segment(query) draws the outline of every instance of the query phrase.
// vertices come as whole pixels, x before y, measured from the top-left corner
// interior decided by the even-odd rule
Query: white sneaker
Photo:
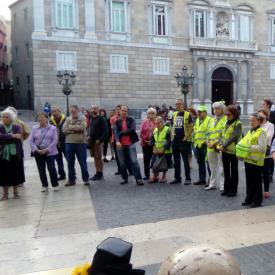
[[[210,186],[210,184],[208,187],[205,187],[206,192],[207,191],[211,190],[215,190],[217,188],[214,186]]]
[[[42,187],[41,192],[47,192],[48,191],[48,187]]]
[[[54,192],[55,191],[59,191],[60,190],[59,186],[54,186],[56,187],[53,187]]]

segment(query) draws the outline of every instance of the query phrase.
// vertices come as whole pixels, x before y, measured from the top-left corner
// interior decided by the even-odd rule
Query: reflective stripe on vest
[[[219,142],[221,136],[225,126],[226,120],[226,116],[222,116],[224,117],[220,118],[216,125],[214,125],[215,123],[215,118],[211,118],[210,125],[208,133],[208,141],[210,144],[214,144]],[[208,152],[213,151],[215,150],[211,148],[207,148]]]
[[[158,128],[156,128],[155,127],[154,132],[155,148],[158,149],[163,149],[164,146],[167,142],[166,136],[168,131],[169,131],[169,127],[168,126],[164,126],[160,133]],[[169,154],[172,153],[172,148],[170,148],[164,151],[165,154]]]
[[[242,124],[240,120],[236,120],[235,122],[230,125],[226,130],[225,127],[222,133],[222,143],[224,144],[232,135],[237,125],[241,125],[242,127]],[[239,141],[239,140],[236,142],[234,141],[225,148],[225,152],[231,154],[235,154],[236,150],[236,143],[240,142]]]
[[[190,128],[189,124],[188,123],[189,118],[190,114],[189,112],[185,111],[184,112],[184,121],[183,125],[185,134],[189,132]],[[172,135],[172,139],[174,139],[175,133],[175,125],[177,117],[178,111],[177,111],[173,113],[173,118]],[[192,135],[190,135],[187,140],[188,141],[192,141]]]
[[[211,120],[211,117],[207,116],[201,124],[199,118],[196,119],[194,127],[194,143],[195,147],[201,148],[204,143],[206,142],[206,138],[207,138],[209,124]]]
[[[262,166],[264,165],[264,161],[266,150],[266,145],[262,152],[258,152],[252,151],[250,149],[252,145],[258,145],[258,141],[259,137],[262,133],[263,132],[266,136],[266,132],[263,129],[259,127],[256,131],[253,132],[249,131],[248,132],[244,138],[236,145],[236,156],[241,159],[248,163],[250,163],[258,166]]]

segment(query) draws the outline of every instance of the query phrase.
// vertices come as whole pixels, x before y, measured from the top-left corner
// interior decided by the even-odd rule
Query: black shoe
[[[123,180],[123,181],[119,183],[122,185],[128,184],[128,180]]]
[[[183,182],[180,180],[176,180],[176,179],[172,181],[168,184],[181,184]]]
[[[108,163],[110,161],[106,158],[105,158],[102,160],[106,163]]]
[[[66,176],[59,176],[58,179],[58,181],[61,181],[66,179]]]
[[[225,192],[221,192],[221,196],[227,196],[229,195]]]
[[[184,185],[190,185],[192,183],[191,180],[185,180],[184,183]]]
[[[234,193],[229,193],[228,192],[227,197],[234,197],[238,194]]]
[[[65,185],[66,187],[75,185],[77,183],[74,181],[70,182],[69,180]]]
[[[251,205],[251,203],[244,201],[242,204],[242,206],[247,206]]]
[[[136,183],[137,185],[142,186],[144,185],[143,181],[140,179],[141,180],[137,180]]]
[[[207,183],[204,181],[200,181],[200,180],[196,182],[193,182],[193,185],[204,185]]]
[[[122,174],[118,171],[114,173],[116,174],[114,175],[118,175]]]
[[[258,204],[252,203],[250,207],[252,208],[256,208],[261,207],[261,204],[259,202]]]
[[[114,161],[115,159],[115,157],[111,157],[111,160],[109,161]]]
[[[103,175],[104,174],[100,173],[101,174],[97,173],[90,179],[93,181],[95,181],[103,179]]]
[[[143,179],[144,181],[148,181],[149,179],[149,177],[144,177]]]

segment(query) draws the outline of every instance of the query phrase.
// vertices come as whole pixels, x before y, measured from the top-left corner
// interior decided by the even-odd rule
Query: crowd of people
[[[142,121],[139,135],[137,131],[135,119],[128,115],[128,107],[124,105],[119,105],[107,115],[107,111],[94,104],[88,111],[79,108],[75,105],[70,106],[70,116],[66,117],[58,107],[51,107],[47,103],[47,110],[39,113],[37,117],[38,123],[29,131],[27,125],[17,118],[17,109],[8,106],[1,114],[0,133],[0,184],[3,188],[3,194],[1,200],[7,200],[9,196],[9,187],[13,187],[14,198],[19,198],[18,187],[25,183],[23,142],[29,138],[29,142],[31,149],[31,156],[35,159],[42,187],[42,192],[47,192],[49,185],[47,174],[48,169],[49,178],[54,191],[59,191],[59,182],[67,178],[66,187],[76,185],[75,159],[77,159],[81,169],[81,174],[84,185],[89,185],[91,181],[101,181],[104,177],[104,163],[116,160],[117,170],[114,175],[121,175],[121,185],[128,184],[129,175],[134,175],[137,186],[141,186],[145,183],[153,184],[158,182],[163,183],[192,185],[202,185],[207,192],[219,188],[222,196],[233,197],[237,195],[239,178],[238,164],[239,160],[244,161],[246,181],[246,195],[243,206],[258,207],[262,205],[263,197],[269,198],[269,185],[273,178],[275,151],[274,131],[275,113],[271,110],[272,102],[267,99],[263,100],[261,109],[249,116],[250,129],[245,133],[240,117],[240,108],[236,105],[225,106],[223,102],[213,102],[212,107],[213,114],[208,112],[207,107],[202,105],[195,109],[191,107],[186,109],[182,99],[177,99],[175,103],[175,109],[164,105],[160,108],[156,106],[149,106],[146,119]],[[87,148],[94,160],[95,172],[93,176],[89,176],[87,161]],[[197,180],[191,181],[192,154],[196,158],[198,169]],[[136,144],[140,141],[143,157],[143,177],[138,160]],[[166,172],[170,169],[174,169],[174,178],[168,181]],[[181,170],[181,158],[183,162],[185,176],[183,181]],[[112,158],[107,159],[107,152],[109,146]],[[64,167],[64,159],[67,164],[68,175],[67,176]]]

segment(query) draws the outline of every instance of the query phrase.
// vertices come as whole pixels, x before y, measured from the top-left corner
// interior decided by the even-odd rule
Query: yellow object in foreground
[[[90,269],[91,265],[90,263],[85,263],[84,265],[76,267],[72,272],[71,275],[88,275],[89,267]]]

